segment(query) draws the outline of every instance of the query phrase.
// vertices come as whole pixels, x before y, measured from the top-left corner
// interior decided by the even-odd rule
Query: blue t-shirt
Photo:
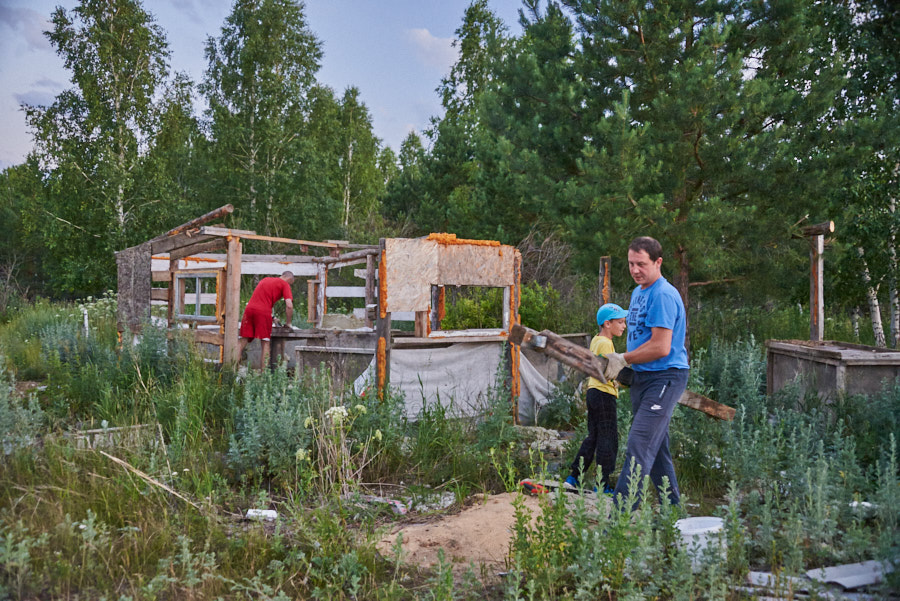
[[[689,369],[687,353],[685,346],[686,322],[685,308],[679,293],[666,279],[660,276],[652,285],[645,289],[638,286],[632,293],[627,320],[627,350],[632,351],[651,339],[653,326],[672,330],[671,350],[667,356],[647,363],[634,364],[630,367],[636,371],[660,371],[672,368]]]

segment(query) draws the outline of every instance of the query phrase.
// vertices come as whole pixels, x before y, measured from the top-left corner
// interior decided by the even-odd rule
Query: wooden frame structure
[[[234,212],[229,204],[142,244],[117,253],[119,284],[119,332],[137,334],[149,318],[151,304],[166,305],[169,330],[190,328],[196,342],[219,347],[219,362],[235,365],[238,358],[241,282],[244,275],[279,275],[287,270],[306,280],[308,329],[272,333],[272,360],[284,354],[286,342],[293,342],[297,364],[305,364],[305,357],[376,356],[376,383],[381,396],[390,382],[390,354],[392,348],[432,347],[460,342],[506,342],[511,327],[519,323],[521,256],[516,248],[493,241],[457,239],[453,234],[435,234],[419,239],[383,238],[378,245],[354,245],[344,241],[320,242],[258,235],[254,232],[208,224]],[[473,286],[499,288],[503,291],[502,327],[496,329],[447,331],[442,329],[446,286]],[[361,327],[334,327],[327,309],[330,298],[361,298],[365,306],[353,310],[352,319]],[[242,240],[257,240],[289,245],[304,254],[288,255],[252,255],[243,253]],[[519,347],[509,346],[509,375],[514,412],[519,394]],[[329,285],[329,273],[352,266],[352,276],[364,280],[360,286]],[[215,293],[200,291],[198,283],[193,293],[186,293],[185,280],[215,277]],[[413,321],[413,335],[391,328],[396,321]],[[324,256],[308,256],[310,248],[328,251]],[[193,303],[193,313],[186,313],[187,303]],[[152,287],[161,281],[168,287]]]

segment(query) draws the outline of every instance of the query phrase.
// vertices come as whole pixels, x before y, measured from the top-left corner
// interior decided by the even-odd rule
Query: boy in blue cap
[[[611,379],[604,383],[592,377],[588,381],[586,402],[587,408],[587,426],[588,432],[571,466],[571,473],[566,480],[566,484],[578,488],[583,471],[588,469],[595,457],[600,470],[601,481],[597,484],[608,495],[614,490],[610,482],[610,477],[614,469],[618,451],[618,438],[616,405],[618,396],[618,381]],[[611,338],[624,334],[628,312],[616,304],[608,303],[598,309],[596,317],[600,332],[591,340],[590,349],[595,355],[602,356],[616,352]]]

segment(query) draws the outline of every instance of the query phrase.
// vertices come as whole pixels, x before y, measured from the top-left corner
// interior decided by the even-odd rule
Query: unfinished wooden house
[[[249,279],[291,271],[295,276],[295,312],[298,292],[307,292],[306,328],[275,328],[272,337],[272,361],[285,360],[297,371],[326,364],[337,384],[353,382],[359,393],[383,394],[387,387],[404,393],[407,415],[416,416],[425,403],[440,402],[461,414],[476,413],[489,396],[506,395],[517,421],[532,422],[535,402],[547,395],[551,387],[546,376],[557,367],[531,364],[542,359],[523,357],[520,347],[506,344],[510,328],[519,321],[521,256],[516,248],[493,241],[457,239],[453,234],[433,234],[419,239],[383,238],[378,245],[355,245],[340,241],[318,242],[258,235],[254,232],[210,225],[233,211],[230,204],[146,242],[117,253],[119,300],[119,329],[122,336],[137,335],[150,318],[152,304],[163,305],[169,330],[188,330],[198,343],[214,349],[211,359],[228,365],[237,362],[239,324],[242,312],[241,291],[248,293],[256,283]],[[447,293],[462,287],[496,288],[503,297],[499,329],[447,330],[442,327]],[[283,245],[292,252],[276,255],[243,254],[242,241],[256,240]]]

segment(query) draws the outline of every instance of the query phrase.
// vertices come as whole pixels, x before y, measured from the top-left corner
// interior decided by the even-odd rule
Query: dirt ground
[[[483,575],[486,582],[497,578],[499,573],[506,570],[506,561],[515,523],[514,508],[512,502],[517,494],[506,493],[494,495],[477,497],[474,502],[458,513],[436,518],[424,519],[419,523],[398,524],[378,545],[379,552],[386,557],[394,559],[393,551],[398,535],[402,533],[402,562],[423,567],[434,567],[438,562],[438,551],[443,548],[446,559],[452,561],[454,575],[458,578],[464,575],[471,565],[476,575]],[[525,495],[525,506],[531,511],[533,522],[540,513],[540,498]]]

